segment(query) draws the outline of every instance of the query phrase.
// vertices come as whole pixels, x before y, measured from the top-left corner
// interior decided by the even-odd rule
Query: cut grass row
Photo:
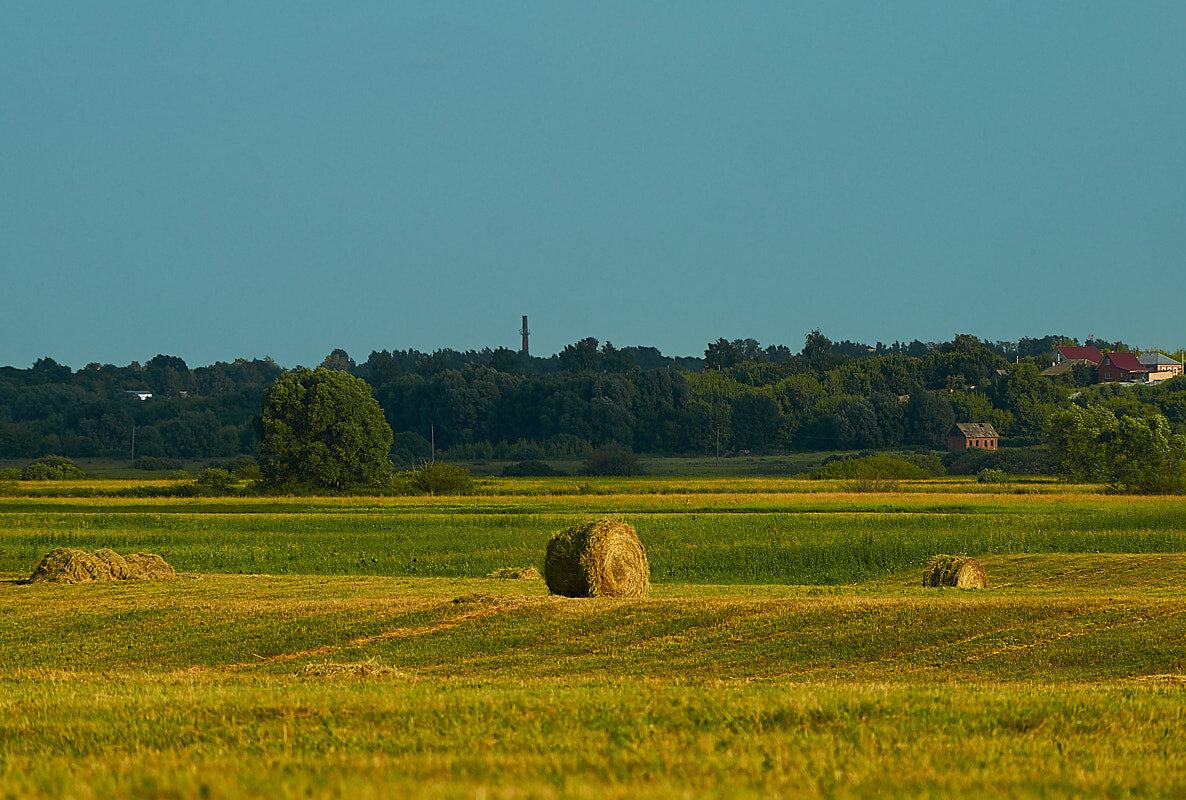
[[[634,524],[649,551],[653,577],[659,583],[836,584],[865,580],[921,566],[937,551],[974,555],[1025,553],[1173,553],[1186,551],[1186,507],[1178,499],[1095,495],[1010,496],[948,494],[942,495],[620,495],[591,498],[501,497],[499,504],[483,498],[313,498],[231,501],[220,499],[145,502],[138,500],[0,500],[0,571],[28,574],[44,554],[56,546],[158,552],[182,571],[215,573],[342,574],[401,576],[482,577],[503,566],[540,566],[549,535],[568,525],[605,515],[619,516]]]
[[[415,674],[440,678],[567,679],[599,674],[640,679],[944,682],[1042,679],[1048,682],[1102,681],[1157,674],[1186,674],[1186,610],[1182,603],[1186,558],[1094,555],[1067,558],[1054,556],[994,557],[985,561],[994,582],[988,590],[971,593],[918,588],[913,573],[871,584],[826,591],[796,586],[777,589],[669,586],[645,602],[585,601],[548,597],[541,581],[221,576],[188,576],[176,582],[65,586],[8,584],[0,601],[0,664],[89,672],[172,671],[198,667],[235,673],[287,673],[309,661],[329,657],[349,661],[372,657]]]

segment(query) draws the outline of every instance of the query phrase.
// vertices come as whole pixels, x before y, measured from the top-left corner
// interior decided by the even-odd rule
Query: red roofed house
[[[1115,352],[1104,356],[1098,367],[1098,379],[1099,383],[1110,382],[1142,382],[1147,380],[1150,370],[1140,362],[1136,354]]]
[[[1056,363],[1067,361],[1084,361],[1099,365],[1103,359],[1103,355],[1097,347],[1093,346],[1060,346],[1056,348],[1055,357]]]

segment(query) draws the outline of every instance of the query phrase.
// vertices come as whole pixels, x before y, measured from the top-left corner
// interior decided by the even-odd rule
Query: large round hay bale
[[[176,573],[173,567],[166,562],[159,554],[134,553],[124,557],[129,569],[128,579],[171,579],[176,577]]]
[[[544,576],[550,592],[569,597],[644,597],[649,589],[649,565],[645,550],[633,527],[625,522],[609,519],[576,525],[555,533],[547,545]]]
[[[923,580],[923,587],[952,587],[964,589],[987,588],[987,576],[983,566],[977,559],[967,557],[939,554],[932,558],[924,571]]]
[[[114,580],[111,570],[107,562],[88,552],[71,548],[56,548],[46,555],[35,569],[30,579],[30,583],[54,583],[73,584]]]

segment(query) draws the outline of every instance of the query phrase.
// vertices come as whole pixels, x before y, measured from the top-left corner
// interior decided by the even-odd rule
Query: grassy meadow
[[[837,483],[789,479],[660,477],[647,479],[484,479],[475,496],[413,498],[141,498],[109,496],[123,481],[21,487],[0,497],[0,797],[884,797],[1179,797],[1186,787],[1186,505],[1178,498],[1123,496],[1048,481],[991,488],[960,480],[906,482],[880,494]],[[499,567],[542,565],[544,546],[553,530],[606,514],[631,521],[649,550],[654,587],[646,600],[552,598],[541,581],[486,578]],[[159,552],[183,573],[177,580],[68,586],[23,583],[42,554],[56,546]],[[923,589],[921,568],[936,551],[976,554],[989,572],[986,590]]]

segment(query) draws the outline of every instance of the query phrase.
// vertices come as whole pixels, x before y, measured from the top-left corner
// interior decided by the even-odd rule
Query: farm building
[[[1114,352],[1106,354],[1098,367],[1098,379],[1099,383],[1112,382],[1145,382],[1151,370],[1140,362],[1136,355],[1129,353]]]
[[[1067,361],[1074,362],[1084,362],[1099,365],[1103,359],[1103,355],[1097,347],[1093,346],[1058,346],[1055,352],[1055,363],[1060,364]]]
[[[990,423],[956,423],[948,434],[947,441],[947,447],[949,451],[956,451],[977,448],[989,450],[998,450],[999,435]]]
[[[1173,376],[1175,376],[1183,374],[1183,365],[1179,362],[1159,352],[1149,352],[1141,355],[1139,358],[1140,363],[1149,370],[1151,374],[1166,372]]]

